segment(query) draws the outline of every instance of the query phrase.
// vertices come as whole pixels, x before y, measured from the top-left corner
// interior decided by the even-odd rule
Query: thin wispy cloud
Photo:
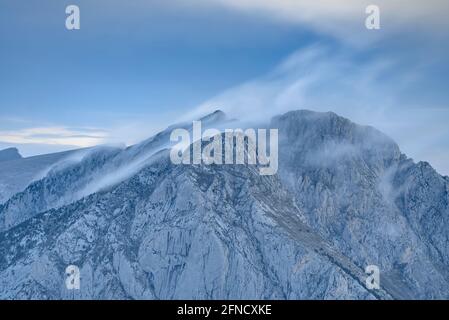
[[[213,3],[252,14],[260,14],[266,17],[289,23],[306,26],[313,30],[331,35],[345,42],[356,44],[365,44],[401,31],[413,29],[416,33],[417,29],[428,36],[434,36],[440,33],[447,33],[447,28],[449,24],[447,17],[449,10],[449,3],[445,0],[413,1],[378,0],[373,2],[369,0],[317,0],[313,1],[291,0],[196,0],[200,3]],[[383,27],[380,32],[367,32],[364,22],[367,16],[365,10],[367,6],[374,4],[381,9],[381,19]]]
[[[449,112],[447,108],[431,108],[427,105],[421,107],[406,105],[409,86],[420,77],[418,64],[412,69],[397,71],[402,63],[391,58],[374,58],[361,64],[355,62],[357,57],[345,51],[337,52],[325,46],[316,45],[296,51],[269,74],[232,88],[204,102],[187,115],[184,119],[193,119],[219,108],[231,115],[244,121],[264,121],[275,115],[291,110],[304,109],[319,111],[333,111],[358,123],[374,126],[391,136],[408,156],[420,161],[428,161],[442,174],[449,174],[449,166],[442,159],[449,159],[449,151],[441,152],[442,147],[449,138],[449,131],[446,120]],[[422,130],[427,127],[433,130]]]
[[[212,111],[218,107],[239,118],[263,119],[292,109],[305,108],[319,109],[325,111],[331,108],[337,112],[347,114],[350,109],[352,114],[356,110],[365,111],[382,108],[392,105],[393,94],[386,94],[391,86],[385,81],[376,81],[383,76],[389,73],[396,63],[387,59],[377,59],[360,65],[353,62],[353,56],[344,52],[337,52],[331,48],[319,45],[315,45],[298,50],[287,58],[268,74],[232,88],[204,102],[185,118],[196,118],[201,115]],[[407,75],[403,74],[400,77],[402,81],[406,81]]]
[[[0,143],[13,144],[34,144],[57,145],[80,147],[81,148],[88,147],[100,144],[104,142],[108,135],[106,131],[93,128],[70,128],[59,126],[54,127],[36,127],[20,129],[18,130],[0,131]]]

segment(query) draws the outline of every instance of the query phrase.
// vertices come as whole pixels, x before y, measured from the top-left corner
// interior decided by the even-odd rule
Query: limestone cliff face
[[[98,299],[353,299],[449,298],[449,243],[448,178],[440,176],[426,163],[415,163],[402,154],[393,141],[373,128],[360,126],[332,113],[293,111],[272,119],[269,128],[279,128],[279,173],[274,176],[261,176],[256,167],[249,165],[172,165],[167,148],[168,130],[129,149],[104,149],[91,152],[78,161],[54,168],[44,177],[11,197],[0,208],[0,298],[65,299],[77,298]],[[81,289],[76,291],[66,290],[64,269],[70,264],[78,265],[81,271]],[[381,272],[381,290],[368,290],[365,286],[365,266],[378,265]],[[222,114],[214,113],[212,121],[225,121]]]

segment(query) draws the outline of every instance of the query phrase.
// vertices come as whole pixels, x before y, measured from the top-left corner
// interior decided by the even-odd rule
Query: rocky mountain
[[[8,152],[9,156],[2,159],[9,159],[1,162],[0,160],[0,204],[5,202],[13,195],[24,190],[31,182],[38,180],[45,176],[52,167],[65,159],[70,159],[75,154],[80,153],[80,150],[63,152],[36,156],[26,158],[22,158],[15,147],[12,152]],[[0,151],[1,154],[4,151]]]
[[[23,158],[22,157],[19,152],[17,148],[6,148],[8,149],[0,150],[0,162],[15,160]]]
[[[266,127],[279,129],[279,172],[273,176],[261,176],[256,165],[173,165],[169,157],[169,137],[172,127],[139,144],[125,149],[110,147],[94,148],[74,161],[61,163],[0,205],[0,298],[11,299],[316,299],[424,299],[449,298],[449,178],[441,176],[426,163],[415,163],[402,154],[395,142],[374,128],[357,125],[332,113],[319,113],[304,110],[290,112],[273,118]],[[68,265],[78,265],[81,277],[79,290],[67,290],[65,270]],[[380,289],[367,289],[365,269],[370,264],[380,268]],[[215,127],[237,125],[219,111],[202,119]]]

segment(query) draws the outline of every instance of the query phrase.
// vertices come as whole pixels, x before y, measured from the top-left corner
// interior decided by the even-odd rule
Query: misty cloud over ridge
[[[361,64],[357,62],[357,54],[350,54],[343,50],[336,51],[329,47],[321,45],[315,45],[296,51],[271,72],[266,75],[230,89],[208,100],[197,107],[184,118],[194,118],[220,108],[229,115],[245,121],[265,121],[273,116],[290,110],[307,109],[318,111],[332,111],[361,124],[371,125],[391,136],[406,154],[418,161],[428,161],[442,174],[449,174],[449,153],[443,138],[449,139],[449,133],[446,120],[449,114],[449,110],[443,107],[424,105],[422,107],[409,105],[409,92],[419,77],[420,65],[415,65],[413,69],[404,68],[399,61],[390,58],[374,57]]]

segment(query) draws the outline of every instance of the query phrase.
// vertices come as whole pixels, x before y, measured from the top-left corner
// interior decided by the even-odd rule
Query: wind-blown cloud
[[[234,116],[244,120],[261,120],[274,115],[294,109],[303,108],[308,108],[326,111],[330,108],[337,112],[354,115],[356,113],[365,114],[375,108],[379,110],[393,104],[390,98],[394,94],[386,94],[390,87],[388,81],[376,81],[383,76],[389,73],[394,66],[394,62],[387,59],[378,59],[362,65],[353,62],[354,57],[350,54],[343,52],[336,52],[330,48],[318,44],[310,47],[296,51],[286,59],[269,74],[234,87],[203,103],[185,118],[197,118],[216,109],[220,108]],[[399,77],[406,82],[407,75],[402,73]]]
[[[266,18],[308,29],[335,39],[338,45],[333,44],[326,46],[317,45],[295,52],[269,74],[234,87],[210,99],[196,108],[188,117],[194,118],[218,108],[225,110],[235,117],[261,119],[293,109],[310,109],[320,111],[334,111],[358,123],[373,125],[395,139],[405,153],[417,160],[429,161],[440,173],[449,174],[449,129],[446,123],[449,115],[449,107],[444,99],[431,97],[425,93],[430,84],[429,79],[438,83],[436,70],[447,65],[449,30],[449,2],[444,0],[410,1],[380,0],[376,1],[354,0],[320,0],[312,1],[290,0],[216,0],[206,2],[254,15],[259,14]],[[372,4],[379,5],[381,16],[381,29],[374,31],[365,29],[366,7]],[[382,54],[370,55],[381,47]],[[423,70],[435,70],[424,74]],[[413,97],[419,97],[418,101],[413,101]],[[203,4],[203,0],[196,1]]]
[[[420,65],[415,65],[413,69],[398,70],[400,63],[392,58],[374,58],[361,64],[356,61],[356,57],[346,51],[336,52],[325,46],[316,45],[311,47],[299,50],[290,56],[269,74],[230,89],[210,99],[193,110],[185,119],[193,119],[219,108],[234,117],[248,121],[264,121],[270,117],[290,110],[301,109],[309,109],[317,111],[333,111],[358,123],[371,125],[381,130],[395,139],[406,154],[417,160],[428,161],[441,173],[449,174],[449,151],[445,141],[449,141],[449,130],[447,123],[449,109],[445,107],[411,106],[405,102],[410,90],[409,85],[419,78]]]

